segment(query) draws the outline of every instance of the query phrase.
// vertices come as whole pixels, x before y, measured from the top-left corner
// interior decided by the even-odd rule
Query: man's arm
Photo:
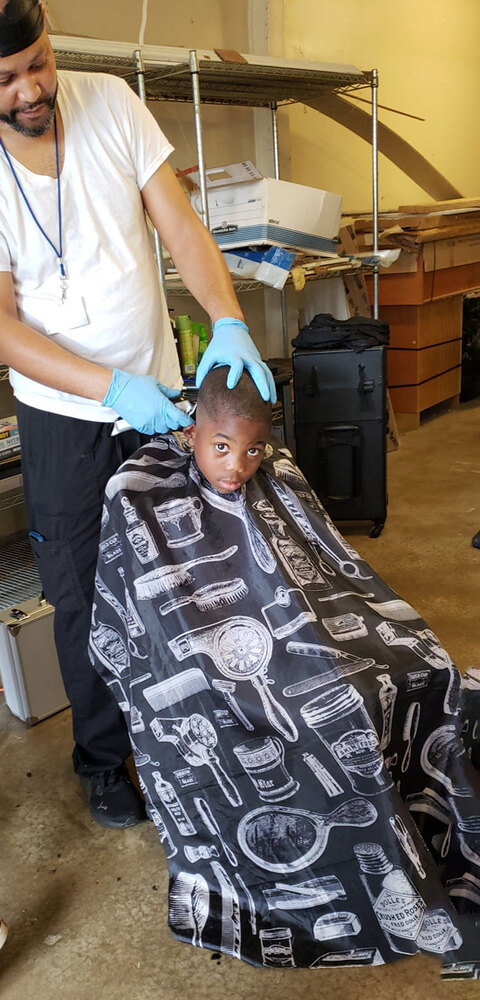
[[[210,316],[213,326],[213,337],[197,369],[196,384],[200,385],[208,371],[216,365],[229,365],[227,387],[234,388],[244,368],[249,372],[263,398],[275,403],[276,393],[273,377],[251,338],[233,288],[231,278],[221,253],[211,235],[191,207],[169,165],[164,162],[142,190],[143,203],[162,241],[170,252],[183,281],[193,296]]]
[[[234,291],[231,278],[221,253],[213,238],[195,213],[168,163],[163,163],[141,191],[142,198],[148,214],[159,234],[161,240],[169,251],[184,283],[193,296],[209,315],[213,323],[218,319],[226,316],[243,320],[243,314]]]
[[[154,376],[132,375],[117,369],[110,369],[80,358],[56,344],[48,337],[41,334],[18,320],[12,279],[9,272],[0,272],[0,361],[26,376],[49,387],[98,401],[112,408],[133,427],[145,434],[164,433],[168,430],[188,425],[190,420],[170,399],[179,393],[159,384]]]
[[[18,321],[12,276],[9,272],[0,272],[0,362],[36,381],[53,388],[80,396],[101,401],[105,397],[112,378],[112,370],[80,358],[53,342],[51,338]]]
[[[164,162],[142,190],[143,203],[162,241],[170,252],[183,281],[193,296],[210,316],[213,326],[213,337],[197,369],[196,384],[200,385],[207,372],[215,365],[229,365],[227,384],[230,389],[235,386],[244,368],[248,370],[263,398],[275,402],[276,394],[274,380],[250,336],[234,291],[230,275],[217,245],[190,205],[169,165]]]

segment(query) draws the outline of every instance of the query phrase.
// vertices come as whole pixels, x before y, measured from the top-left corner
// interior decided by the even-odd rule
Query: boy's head
[[[205,377],[199,390],[195,417],[196,423],[185,430],[186,437],[193,449],[198,468],[210,483],[219,493],[229,493],[236,490],[253,476],[264,456],[267,442],[270,434],[272,409],[271,404],[262,399],[250,375],[245,370],[234,389],[228,389],[226,383],[229,367],[223,366],[211,369]]]

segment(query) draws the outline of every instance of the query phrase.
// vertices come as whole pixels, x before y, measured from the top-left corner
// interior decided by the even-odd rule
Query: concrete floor
[[[400,960],[396,965],[363,970],[289,971],[258,970],[238,962],[175,942],[166,926],[167,867],[152,823],[121,832],[102,830],[90,820],[79,784],[71,772],[70,712],[64,711],[29,730],[2,705],[0,709],[0,830],[1,860],[0,913],[9,923],[10,935],[0,954],[0,994],[3,1000],[52,1000],[183,1000],[191,992],[195,1000],[238,999],[295,1000],[309,993],[333,1000],[341,993],[351,1000],[370,997],[433,1000],[479,998],[479,982],[441,982],[439,960],[423,956]],[[416,430],[402,435],[400,448],[389,456],[389,513],[384,535],[374,541],[357,526],[344,533],[383,578],[420,612],[441,639],[461,669],[480,664],[478,648],[478,610],[480,551],[471,548],[471,536],[480,529],[480,404],[478,400],[452,412],[435,415]]]

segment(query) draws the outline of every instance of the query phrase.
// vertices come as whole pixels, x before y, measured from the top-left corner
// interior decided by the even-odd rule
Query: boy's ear
[[[193,422],[192,424],[184,428],[183,427],[183,432],[189,446],[193,449],[195,441],[196,431],[196,426]]]

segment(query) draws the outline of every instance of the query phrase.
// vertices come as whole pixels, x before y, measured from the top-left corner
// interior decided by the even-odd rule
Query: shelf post
[[[274,175],[275,179],[280,179],[279,152],[278,130],[277,107],[277,102],[272,102],[270,106],[271,110],[272,131],[273,143],[274,171]],[[284,358],[289,356],[288,331],[288,324],[285,287],[280,292],[282,331],[282,345]]]
[[[277,104],[273,101],[270,106],[271,108],[272,131],[273,143],[274,169],[274,177],[278,180],[280,176],[279,161],[278,124],[277,117]]]
[[[378,136],[378,73],[377,69],[373,69],[371,73],[372,101],[372,204],[373,226],[373,251],[374,255],[378,253]],[[378,269],[378,265],[375,265],[373,276],[373,315],[376,320],[378,317],[378,307],[379,291],[378,282],[379,276]]]
[[[134,51],[135,69],[137,81],[138,94],[143,103],[146,104],[145,68],[142,54],[140,48]],[[164,293],[166,298],[167,293],[163,259],[162,247],[159,235],[156,229],[153,227],[155,255],[156,263]]]
[[[190,50],[189,55],[189,63],[191,78],[194,112],[195,128],[199,174],[201,201],[203,221],[207,229],[210,229],[207,189],[205,163],[203,149],[203,141],[200,108],[200,95],[198,61],[196,50]]]

